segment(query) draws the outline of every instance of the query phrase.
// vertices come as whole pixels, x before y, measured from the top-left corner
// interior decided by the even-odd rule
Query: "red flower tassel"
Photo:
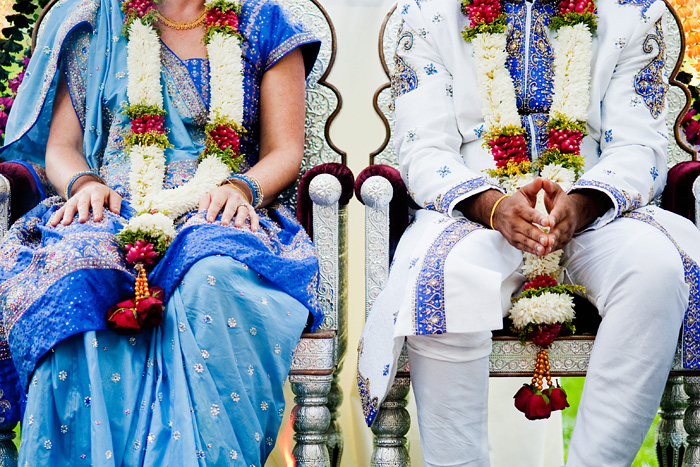
[[[574,12],[579,14],[583,14],[587,12],[594,13],[595,11],[595,6],[593,0],[562,0],[559,5],[559,15]]]
[[[499,0],[474,0],[471,4],[464,7],[465,13],[469,15],[470,21],[470,27],[474,28],[475,27],[482,23],[490,24],[498,18],[502,12],[502,8]]]
[[[497,168],[503,168],[507,166],[508,162],[518,163],[528,161],[527,146],[524,136],[520,135],[512,136],[500,136],[495,139],[488,142]]]

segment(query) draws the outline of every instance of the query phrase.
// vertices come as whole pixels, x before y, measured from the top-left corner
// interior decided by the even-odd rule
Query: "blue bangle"
[[[230,177],[230,179],[240,180],[245,183],[249,188],[252,194],[253,199],[251,202],[254,208],[258,208],[262,204],[264,196],[262,189],[257,179],[253,177],[247,175],[241,174],[235,174]]]
[[[66,201],[71,197],[71,191],[74,184],[78,179],[84,176],[91,176],[97,179],[100,183],[105,184],[104,180],[96,173],[93,171],[82,171],[73,175],[66,184],[64,192]]]

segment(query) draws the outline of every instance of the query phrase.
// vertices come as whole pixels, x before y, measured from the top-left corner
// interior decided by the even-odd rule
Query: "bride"
[[[314,36],[271,0],[168,0],[160,4],[149,0],[61,0],[53,6],[44,21],[37,46],[8,124],[2,158],[23,160],[45,167],[46,176],[59,196],[48,197],[13,226],[0,247],[0,306],[4,327],[0,329],[0,390],[10,407],[5,422],[21,421],[20,465],[262,465],[273,448],[284,408],[283,384],[289,370],[291,354],[304,327],[316,328],[322,318],[315,298],[318,264],[309,238],[288,210],[275,201],[277,194],[296,179],[303,155],[305,79],[320,47]]]

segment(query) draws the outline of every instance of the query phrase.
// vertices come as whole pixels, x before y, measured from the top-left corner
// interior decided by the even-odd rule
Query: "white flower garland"
[[[521,118],[518,112],[515,91],[510,73],[505,65],[507,57],[506,47],[507,43],[507,33],[483,33],[476,36],[472,41],[476,62],[476,70],[479,95],[482,102],[482,109],[487,127],[491,129],[509,127],[522,128]]]
[[[550,118],[554,117],[583,122],[587,120],[591,77],[592,35],[587,25],[579,24],[559,28],[559,40],[554,62],[553,101],[550,111]],[[505,128],[523,129],[521,118],[518,113],[514,85],[506,64],[506,33],[479,33],[472,40],[476,62],[477,83],[486,125],[492,134]],[[573,298],[567,294],[554,294],[546,292],[538,296],[518,299],[510,310],[510,316],[516,328],[524,328],[528,323],[547,324],[563,323],[573,318]],[[560,263],[562,250],[540,257],[527,253],[523,253],[523,272],[530,281],[539,275],[558,276],[561,270]],[[558,183],[565,192],[572,188],[577,177],[574,170],[555,164],[549,164],[541,169],[540,176]],[[510,176],[500,184],[511,195],[534,179],[534,174],[528,173]],[[541,192],[535,208],[547,215]]]
[[[193,178],[182,185],[172,189],[163,189],[166,165],[164,148],[155,144],[134,144],[129,151],[131,166],[129,180],[133,206],[140,213],[127,224],[123,231],[135,231],[139,229],[161,239],[169,239],[168,245],[174,237],[173,220],[196,208],[201,197],[216,187],[230,175],[231,169],[222,159],[214,155],[207,155],[200,163]],[[244,101],[243,66],[240,39],[237,35],[214,31],[206,47],[210,66],[210,88],[211,96],[208,122],[212,124],[221,117],[237,125],[242,126]],[[127,96],[130,105],[138,105],[163,109],[163,97],[160,60],[161,44],[155,27],[136,18],[129,27],[127,64],[128,72]],[[140,217],[151,219],[155,211],[168,215],[169,226],[158,216],[159,222],[139,222]],[[212,5],[214,1],[208,0],[205,5]],[[238,5],[238,1],[229,1],[233,5]]]

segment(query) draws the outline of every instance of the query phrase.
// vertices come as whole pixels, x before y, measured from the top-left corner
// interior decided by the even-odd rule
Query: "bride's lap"
[[[68,461],[73,465],[222,465],[260,465],[272,449],[284,408],[282,388],[291,360],[291,354],[309,315],[306,308],[246,266],[228,257],[211,256],[195,263],[168,301],[163,326],[132,336],[121,336],[108,331],[91,331],[73,336],[59,343],[39,364],[30,383],[27,408],[22,425],[21,465],[52,465]]]

